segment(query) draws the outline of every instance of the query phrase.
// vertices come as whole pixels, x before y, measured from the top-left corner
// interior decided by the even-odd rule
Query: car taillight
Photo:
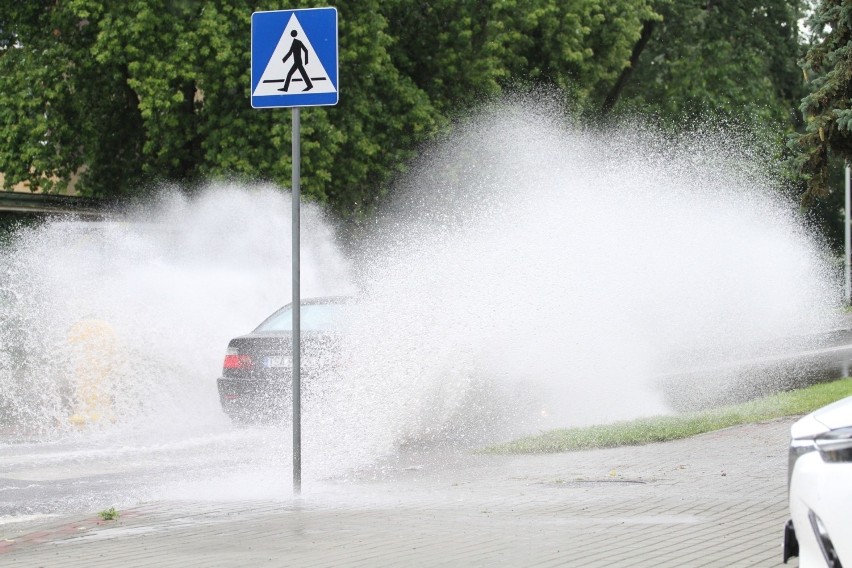
[[[223,369],[251,369],[254,365],[250,356],[246,354],[240,354],[237,349],[229,348],[226,353],[223,365]]]

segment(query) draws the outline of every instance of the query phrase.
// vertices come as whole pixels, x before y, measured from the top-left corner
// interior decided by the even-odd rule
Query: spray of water
[[[739,397],[757,393],[760,376],[684,376],[686,371],[759,355],[766,345],[832,326],[838,287],[826,256],[797,219],[796,209],[782,198],[760,145],[737,139],[717,128],[674,139],[639,126],[596,134],[570,127],[554,104],[524,102],[498,105],[461,127],[454,136],[425,155],[375,224],[375,232],[363,244],[357,274],[365,305],[356,324],[353,377],[333,414],[346,426],[344,447],[351,453],[372,443],[368,456],[403,442],[474,443],[550,427],[609,421],[669,411],[673,388],[680,399],[697,404],[708,395],[733,389]]]
[[[0,400],[3,428],[24,438],[45,439],[81,431],[74,422],[85,423],[85,431],[105,430],[197,432],[225,421],[219,409],[215,385],[228,339],[250,330],[270,312],[285,303],[290,293],[290,198],[270,187],[214,186],[197,198],[187,198],[165,190],[157,200],[113,220],[95,223],[60,219],[20,231],[4,251],[0,293],[3,297],[0,339]],[[309,206],[304,209],[304,287],[318,294],[347,292],[349,265],[336,247],[332,230],[317,207]]]
[[[317,206],[303,208],[302,296],[353,294],[360,300],[344,333],[342,378],[305,402],[303,431],[306,475],[324,477],[368,466],[405,448],[431,444],[471,445],[547,427],[620,419],[669,410],[658,377],[678,371],[685,359],[691,366],[721,361],[734,349],[830,327],[838,286],[823,253],[779,195],[760,151],[718,130],[673,139],[639,126],[599,134],[569,126],[558,106],[527,101],[498,104],[458,128],[454,135],[426,152],[367,231],[342,251],[332,225]],[[157,442],[209,436],[241,446],[230,458],[243,460],[253,472],[281,466],[281,437],[233,430],[219,408],[215,384],[228,338],[247,332],[289,298],[289,197],[268,187],[215,186],[190,199],[171,192],[113,222],[92,225],[61,219],[18,232],[0,254],[0,408],[3,432],[13,441],[106,436],[121,442],[148,431]],[[88,421],[86,377],[105,377],[113,415]]]

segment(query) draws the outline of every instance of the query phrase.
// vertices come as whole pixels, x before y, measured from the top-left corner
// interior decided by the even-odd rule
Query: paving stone
[[[0,543],[0,566],[40,566],[87,567],[106,563],[124,568],[159,566],[201,567],[268,566],[465,566],[690,567],[781,566],[782,527],[787,517],[786,488],[786,450],[790,419],[729,429],[665,444],[537,456],[450,456],[439,464],[419,469],[398,468],[374,480],[369,475],[343,483],[310,483],[303,486],[303,497],[272,502],[158,502],[123,511],[119,521],[97,523],[91,518],[71,518],[34,528]]]

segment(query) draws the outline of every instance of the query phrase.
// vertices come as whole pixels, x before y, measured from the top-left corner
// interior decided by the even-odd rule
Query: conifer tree
[[[800,64],[809,90],[800,106],[806,129],[792,138],[790,145],[794,151],[796,163],[808,182],[808,196],[825,196],[828,192],[829,161],[832,154],[847,160],[852,159],[852,3],[842,0],[821,0],[810,19],[809,24],[813,34],[812,44]]]

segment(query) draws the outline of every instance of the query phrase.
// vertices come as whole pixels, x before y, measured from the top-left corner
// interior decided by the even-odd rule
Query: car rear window
[[[327,331],[340,329],[347,306],[340,304],[309,304],[301,306],[300,323],[301,330],[312,331]],[[292,310],[290,306],[286,306],[271,316],[258,327],[254,332],[292,331]]]

